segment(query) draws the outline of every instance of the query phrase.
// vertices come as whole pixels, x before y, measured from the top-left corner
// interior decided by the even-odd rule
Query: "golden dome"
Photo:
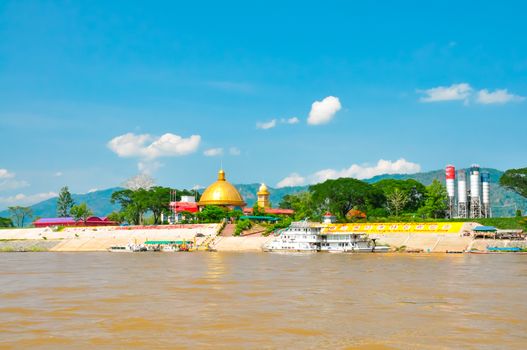
[[[218,180],[212,184],[204,191],[198,204],[200,206],[212,205],[233,206],[242,207],[246,205],[241,195],[235,187],[230,183],[226,180],[225,173],[222,169],[218,173]]]
[[[257,194],[259,195],[262,194],[269,194],[269,192],[267,186],[263,183],[262,183]]]

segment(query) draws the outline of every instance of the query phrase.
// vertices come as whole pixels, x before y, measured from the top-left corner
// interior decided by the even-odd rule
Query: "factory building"
[[[469,177],[470,182],[467,187],[467,171],[463,169],[457,171],[453,165],[446,165],[445,174],[448,202],[448,210],[447,217],[452,218],[472,218],[491,217],[490,192],[490,174],[485,171],[481,171],[479,165],[472,165],[469,171]],[[456,194],[455,183],[457,175],[457,199]]]

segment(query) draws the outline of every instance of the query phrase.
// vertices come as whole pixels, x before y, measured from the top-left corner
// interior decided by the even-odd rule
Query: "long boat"
[[[358,252],[384,252],[390,249],[386,246],[377,246],[374,240],[370,239],[367,234],[363,233],[347,232],[342,232],[334,233],[325,231],[326,225],[304,221],[294,222],[271,241],[264,246],[264,251],[275,252],[328,252],[335,253]]]
[[[147,250],[145,246],[141,244],[137,244],[127,243],[129,244],[125,245],[112,246],[106,249],[110,252],[142,252]]]

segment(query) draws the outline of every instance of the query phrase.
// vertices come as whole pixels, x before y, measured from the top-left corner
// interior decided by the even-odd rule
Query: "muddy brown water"
[[[101,348],[145,348],[295,349],[312,348],[349,349],[493,349],[527,348],[527,255],[501,255],[321,254],[298,255],[263,253],[205,253],[0,253],[0,348],[86,349]]]

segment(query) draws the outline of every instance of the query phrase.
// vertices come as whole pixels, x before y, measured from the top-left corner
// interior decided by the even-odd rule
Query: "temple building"
[[[241,209],[245,207],[246,203],[239,192],[231,183],[226,180],[225,172],[221,169],[218,173],[218,180],[212,184],[204,191],[198,204],[198,207],[202,208],[208,205],[213,205],[222,206],[231,209],[239,208]]]
[[[270,194],[268,190],[266,185],[262,183],[257,194],[257,203],[259,208],[263,208],[263,209],[272,207],[271,206],[270,199]]]
[[[284,215],[293,215],[295,210],[290,209],[272,208],[270,200],[270,193],[266,185],[262,183],[257,193],[257,204],[258,208],[262,210],[265,214]],[[254,211],[251,207],[243,209],[244,214],[248,215],[252,215]]]

